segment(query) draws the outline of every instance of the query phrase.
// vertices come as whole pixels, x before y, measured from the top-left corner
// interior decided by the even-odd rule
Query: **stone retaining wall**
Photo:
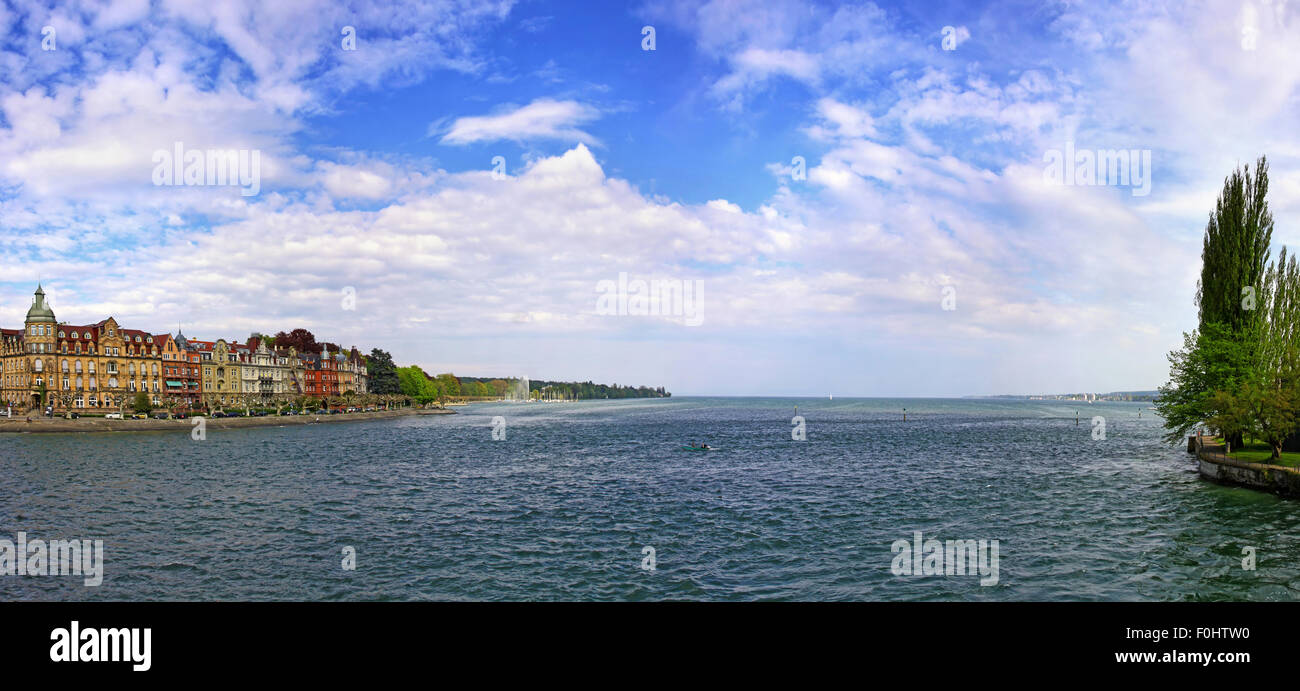
[[[1300,470],[1293,468],[1269,464],[1247,462],[1225,457],[1222,446],[1212,446],[1198,442],[1194,442],[1198,459],[1200,475],[1214,482],[1272,492],[1285,497],[1300,498]]]

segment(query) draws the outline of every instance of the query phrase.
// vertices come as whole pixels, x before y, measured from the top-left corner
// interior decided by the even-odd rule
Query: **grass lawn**
[[[1296,468],[1300,468],[1300,452],[1282,452],[1279,459],[1275,461],[1270,460],[1271,450],[1267,444],[1256,442],[1248,442],[1243,449],[1235,450],[1228,456],[1233,459],[1247,462],[1266,463]],[[1216,438],[1214,442],[1222,444],[1222,438]]]

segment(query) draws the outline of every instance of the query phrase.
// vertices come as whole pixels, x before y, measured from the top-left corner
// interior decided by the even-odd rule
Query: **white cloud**
[[[445,144],[462,145],[476,142],[506,140],[521,142],[530,140],[545,139],[580,142],[591,145],[598,144],[597,139],[575,126],[597,119],[601,114],[593,107],[573,101],[557,101],[549,99],[538,99],[525,106],[508,107],[493,115],[460,117],[447,128],[440,141]],[[436,134],[439,128],[436,124],[430,128],[430,135]]]

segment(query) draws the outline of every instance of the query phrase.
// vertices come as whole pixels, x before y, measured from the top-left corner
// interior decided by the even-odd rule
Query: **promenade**
[[[193,418],[178,420],[174,419],[156,420],[85,418],[70,420],[62,418],[32,417],[31,422],[15,414],[14,420],[0,419],[0,433],[90,433],[148,431],[188,431],[194,428]],[[417,415],[456,414],[453,410],[437,409],[404,408],[399,410],[335,414],[250,417],[206,418],[206,428],[210,430],[252,427],[276,427],[294,425],[339,423],[387,419]]]

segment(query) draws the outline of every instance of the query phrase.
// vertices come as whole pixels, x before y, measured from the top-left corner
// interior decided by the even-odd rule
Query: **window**
[[[71,338],[76,339],[80,338],[79,337],[79,333],[75,331],[71,333]]]
[[[65,332],[61,330],[58,333],[58,337],[61,339],[66,338]]]

